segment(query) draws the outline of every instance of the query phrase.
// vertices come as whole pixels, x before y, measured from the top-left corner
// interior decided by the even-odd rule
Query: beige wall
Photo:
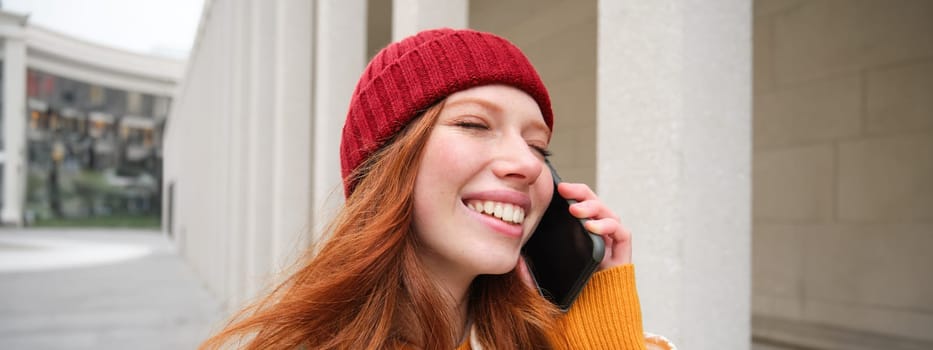
[[[597,0],[578,1],[562,0],[537,1],[531,0],[502,1],[488,0],[470,0],[469,5],[469,27],[479,30],[493,32],[510,40],[523,50],[538,70],[550,92],[555,116],[555,133],[551,143],[554,164],[565,181],[586,183],[595,188],[596,182],[596,80]]]
[[[933,341],[933,254],[929,253],[933,245],[933,2],[924,0],[873,1],[869,0],[810,1],[756,0],[754,11],[753,304],[756,335],[770,337],[777,334],[768,320],[777,319],[844,330]]]

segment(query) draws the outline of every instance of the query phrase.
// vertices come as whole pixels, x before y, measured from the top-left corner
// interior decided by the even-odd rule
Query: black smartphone
[[[565,199],[557,192],[557,184],[562,181],[549,161],[545,161],[552,174],[554,189],[550,203],[534,232],[521,250],[531,275],[541,295],[556,305],[564,312],[568,310],[599,265],[603,258],[605,250],[605,244],[602,237],[585,230],[583,223],[585,219],[574,218],[569,211],[569,206],[577,201]]]

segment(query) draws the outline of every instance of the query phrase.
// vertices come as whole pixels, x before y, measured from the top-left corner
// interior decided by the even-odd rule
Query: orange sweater
[[[635,284],[634,269],[633,264],[629,264],[596,273],[591,279],[567,314],[563,315],[560,328],[562,333],[552,335],[553,343],[560,348],[564,341],[574,349],[612,349],[616,350],[631,349],[644,350],[645,346],[640,307]],[[469,339],[457,348],[457,350],[470,350]]]

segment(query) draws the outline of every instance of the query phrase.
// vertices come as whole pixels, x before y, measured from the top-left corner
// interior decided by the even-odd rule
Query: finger
[[[611,268],[614,264],[614,260],[618,254],[612,249],[615,245],[615,241],[611,237],[607,236],[603,236],[605,244],[605,249],[604,256],[600,264],[601,269]]]
[[[574,183],[559,183],[558,192],[565,198],[575,200],[579,203],[571,204],[570,211],[574,217],[591,219],[584,224],[588,230],[603,237],[606,247],[604,258],[600,265],[601,269],[611,268],[619,265],[631,263],[631,233],[621,225],[619,217],[602,202],[586,184]]]
[[[562,183],[557,187],[560,194],[565,198],[578,201],[570,206],[570,211],[573,216],[579,218],[595,218],[599,219],[608,217],[618,219],[614,212],[610,210],[586,184],[578,183]]]
[[[578,202],[570,205],[570,214],[578,219],[601,218],[606,217],[608,213],[608,209],[598,200],[586,200],[588,201]]]
[[[618,229],[610,235],[612,238],[612,245],[607,245],[608,255],[608,259],[604,259],[604,266],[611,267],[631,263],[632,259],[632,235],[624,226],[619,225]]]
[[[581,202],[591,199],[595,199],[597,198],[595,194],[588,185],[581,183],[570,183],[564,182],[559,184],[558,185],[558,191],[564,198],[571,199]]]
[[[585,225],[588,230],[603,237],[606,251],[600,267],[604,269],[631,262],[631,233],[626,229],[615,219],[608,219],[592,220],[587,221]]]
[[[601,219],[591,219],[586,221],[584,225],[587,230],[593,233],[604,236],[609,236],[614,239],[620,239],[625,238],[615,236],[619,233],[621,225],[618,221],[612,218],[605,218]]]
[[[612,249],[616,246],[629,246],[631,239],[631,233],[626,229],[617,221],[613,219],[601,219],[599,220],[590,220],[585,223],[585,226],[589,231],[602,236],[606,239],[611,239],[613,244]],[[607,240],[607,247],[609,247],[609,243]]]
[[[612,249],[607,249],[605,254],[604,259],[600,264],[600,268],[606,269],[621,265],[627,264],[631,263],[631,249],[620,249],[624,245],[614,244]]]

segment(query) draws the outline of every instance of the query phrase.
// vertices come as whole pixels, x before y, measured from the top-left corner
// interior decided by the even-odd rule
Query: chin
[[[478,264],[479,270],[478,268],[479,274],[496,275],[500,275],[508,273],[516,267],[518,259],[518,254],[513,255],[511,254],[508,256],[502,256],[493,260],[487,256],[482,263]]]
[[[515,264],[512,264],[512,265],[506,268],[497,269],[493,271],[492,271],[485,274],[492,275],[502,275],[506,274],[510,272],[515,269]]]

